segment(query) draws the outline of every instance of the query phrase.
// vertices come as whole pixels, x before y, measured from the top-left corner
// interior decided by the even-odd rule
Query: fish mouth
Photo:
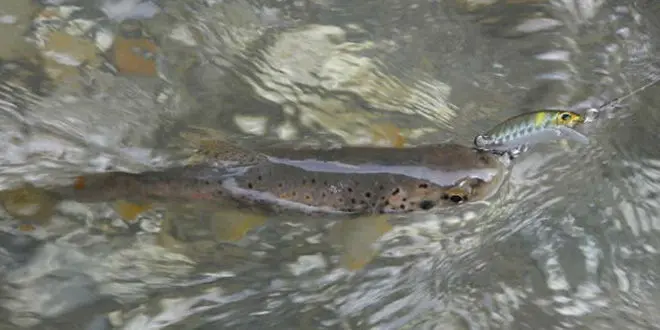
[[[509,172],[509,168],[511,164],[511,160],[508,155],[499,155],[493,153],[489,155],[494,158],[494,164],[498,164],[491,170],[489,177],[477,176],[467,177],[459,182],[453,187],[449,189],[443,194],[442,199],[455,204],[459,204],[467,202],[473,202],[486,200],[491,198],[499,191]]]
[[[496,161],[497,166],[494,166],[489,176],[475,175],[467,175],[457,181],[452,185],[424,196],[413,198],[417,204],[418,209],[422,211],[436,210],[440,210],[457,206],[462,204],[485,201],[497,194],[502,186],[509,172],[507,163],[508,157],[504,156],[501,157],[495,154],[489,154],[493,161]]]

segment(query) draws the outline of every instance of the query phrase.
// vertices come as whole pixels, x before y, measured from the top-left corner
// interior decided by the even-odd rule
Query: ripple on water
[[[640,142],[655,138],[658,120],[652,89],[612,113],[611,122],[594,131],[594,147],[552,145],[538,148],[521,158],[501,194],[489,205],[468,217],[409,219],[383,238],[380,255],[363,271],[353,275],[335,268],[337,254],[314,226],[268,225],[236,246],[203,240],[208,228],[192,221],[188,254],[155,247],[149,234],[109,237],[80,233],[18,242],[2,238],[0,259],[5,280],[2,304],[14,324],[34,325],[46,319],[72,324],[111,312],[111,323],[133,329],[176,327],[254,329],[269,326],[309,328],[562,328],[627,329],[657,326],[657,283],[659,155],[655,143]],[[242,1],[195,1],[163,4],[168,15],[166,27],[151,25],[162,39],[175,44],[163,45],[164,56],[185,74],[168,76],[168,81],[126,80],[109,73],[91,73],[98,86],[83,97],[64,88],[53,97],[35,96],[3,83],[0,90],[3,136],[2,180],[38,170],[25,164],[33,155],[23,149],[51,152],[39,166],[62,168],[55,158],[77,169],[127,163],[127,169],[142,168],[151,158],[130,147],[158,144],[157,134],[172,135],[167,121],[198,121],[257,136],[307,140],[329,131],[349,142],[362,141],[360,127],[385,118],[407,127],[414,138],[443,127],[443,137],[470,138],[479,118],[488,126],[527,107],[564,106],[578,101],[590,105],[622,94],[630,85],[620,68],[631,63],[651,73],[654,44],[643,28],[645,19],[629,5],[608,8],[609,1],[554,2],[539,6],[537,1],[457,2],[470,15],[461,15],[439,2],[383,3],[371,1],[335,3],[287,2],[280,8],[264,8]],[[39,132],[22,145],[25,126]],[[105,4],[106,12],[121,17],[126,12]],[[46,143],[51,135],[63,138],[56,145]],[[81,223],[63,219],[66,228]],[[124,304],[103,304],[104,297]],[[186,86],[170,94],[165,92],[178,85]],[[520,91],[529,91],[518,105]],[[97,156],[108,151],[117,157]]]

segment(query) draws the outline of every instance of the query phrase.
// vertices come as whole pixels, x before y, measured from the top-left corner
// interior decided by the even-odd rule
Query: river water
[[[47,183],[77,172],[116,169],[137,171],[166,165],[177,153],[177,134],[192,126],[208,127],[245,144],[331,145],[372,143],[375,128],[396,126],[409,144],[451,141],[468,144],[476,134],[510,116],[540,108],[560,108],[578,111],[600,106],[660,76],[660,4],[655,1],[575,0],[373,0],[353,1],[331,0],[259,1],[188,0],[38,1],[26,5],[0,0],[0,24],[6,24],[0,72],[1,147],[0,186],[4,189],[26,181]],[[660,154],[657,131],[660,120],[660,87],[652,86],[604,111],[589,132],[591,145],[553,144],[537,146],[517,159],[501,192],[487,204],[459,210],[455,214],[421,216],[398,226],[379,241],[378,256],[364,269],[353,274],[337,268],[329,260],[335,257],[319,228],[281,219],[249,235],[239,244],[215,243],[202,223],[186,222],[185,251],[169,249],[157,240],[161,213],[147,213],[136,226],[125,226],[107,205],[66,205],[49,225],[29,233],[19,232],[13,219],[0,217],[1,329],[477,329],[660,329],[660,279]]]

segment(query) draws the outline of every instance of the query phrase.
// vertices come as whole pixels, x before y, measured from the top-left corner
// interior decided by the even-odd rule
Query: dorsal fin
[[[257,163],[266,159],[265,156],[258,152],[249,150],[227,140],[225,136],[220,132],[213,129],[201,127],[191,127],[191,129],[180,134],[183,141],[184,148],[189,149],[192,154],[187,160],[187,164],[194,165],[206,164],[223,166],[232,165],[245,165]]]

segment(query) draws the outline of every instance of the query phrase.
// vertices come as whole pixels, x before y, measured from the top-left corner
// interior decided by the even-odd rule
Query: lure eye
[[[572,115],[569,113],[565,112],[565,113],[560,114],[560,118],[562,122],[568,122],[572,119]]]

